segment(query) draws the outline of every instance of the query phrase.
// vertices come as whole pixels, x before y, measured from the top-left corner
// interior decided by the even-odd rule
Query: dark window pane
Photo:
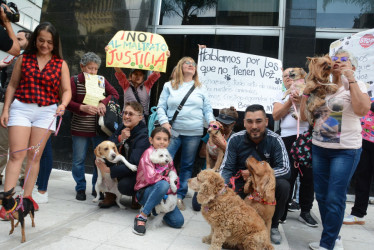
[[[344,1],[322,0],[317,0],[317,20],[316,18],[318,28],[374,28],[374,0],[348,0]]]
[[[160,15],[160,25],[234,25],[257,26],[278,26],[279,8],[279,0],[273,0],[252,1],[244,0],[207,0],[203,1],[199,0],[163,0]]]
[[[316,55],[321,55],[329,53],[330,44],[338,39],[316,39],[316,43],[315,52]]]

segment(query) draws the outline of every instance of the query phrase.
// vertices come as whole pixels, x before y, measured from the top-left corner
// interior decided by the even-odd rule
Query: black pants
[[[134,191],[134,187],[136,183],[136,172],[131,171],[131,170],[126,167],[122,177],[120,178],[118,178],[118,189],[119,191],[122,195],[131,196],[135,195],[137,193]]]
[[[285,220],[287,216],[288,204],[291,203],[294,186],[297,176],[300,174],[299,202],[301,210],[301,212],[310,212],[313,205],[314,197],[313,173],[312,168],[307,168],[301,165],[300,169],[303,175],[301,175],[299,169],[294,167],[294,161],[290,153],[292,144],[296,139],[296,136],[282,137],[290,160],[291,174],[291,178],[289,179],[290,185],[290,192],[288,202],[287,201],[283,216],[280,219]]]
[[[355,202],[352,208],[351,215],[353,215],[362,218],[367,214],[367,209],[368,205],[369,197],[371,182],[374,172],[374,143],[363,139],[361,158],[359,163],[355,172],[355,178],[356,182],[355,187]]]
[[[279,222],[279,220],[284,213],[285,207],[288,200],[290,185],[288,180],[280,178],[276,178],[276,186],[275,190],[276,206],[275,211],[272,219],[272,223],[271,227],[274,228],[278,228]],[[248,194],[240,193],[239,193],[240,196],[243,200],[247,195]]]

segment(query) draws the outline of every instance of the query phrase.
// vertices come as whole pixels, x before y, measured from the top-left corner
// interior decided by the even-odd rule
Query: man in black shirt
[[[19,55],[20,51],[20,47],[10,22],[6,16],[6,15],[3,8],[0,8],[0,17],[1,21],[0,34],[0,50],[1,50],[15,56]],[[5,4],[1,4],[9,11],[11,10]]]

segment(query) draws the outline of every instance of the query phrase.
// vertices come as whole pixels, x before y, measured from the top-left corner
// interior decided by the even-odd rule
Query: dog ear
[[[206,181],[200,185],[200,188],[197,195],[197,200],[199,204],[206,204],[208,203],[215,198],[215,194],[212,192],[213,190],[209,183],[209,181]]]
[[[14,187],[12,188],[8,191],[7,192],[3,192],[3,198],[10,197],[12,197],[15,193],[14,189],[16,189]]]
[[[100,157],[99,150],[100,145],[98,145],[94,150],[94,154],[99,157]]]

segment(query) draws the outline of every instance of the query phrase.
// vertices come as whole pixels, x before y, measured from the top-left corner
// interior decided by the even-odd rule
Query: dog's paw
[[[137,166],[132,164],[128,164],[130,165],[127,165],[128,168],[134,172],[137,171]]]
[[[92,202],[97,203],[99,200],[100,195],[99,197],[98,195],[96,199],[95,197],[92,201]]]
[[[209,235],[204,237],[203,236],[202,242],[207,244],[211,244],[211,236]]]

